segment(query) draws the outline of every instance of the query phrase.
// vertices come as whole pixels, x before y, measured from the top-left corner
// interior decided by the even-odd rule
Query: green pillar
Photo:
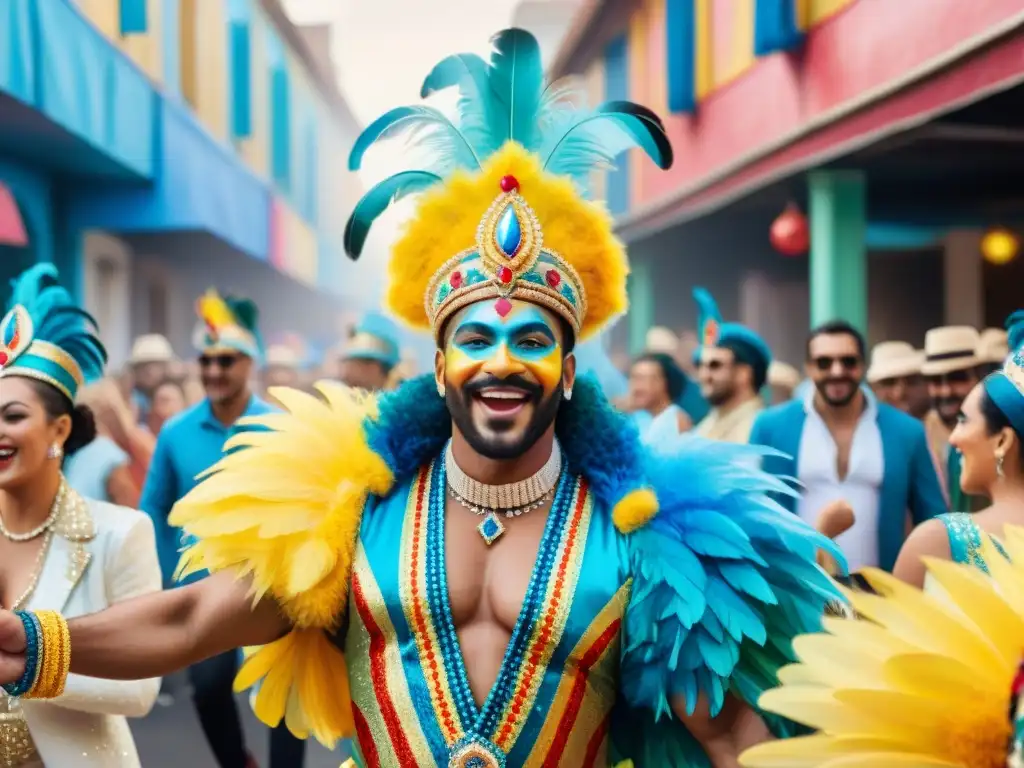
[[[834,319],[846,320],[862,332],[867,333],[867,308],[866,188],[864,175],[858,171],[816,171],[809,174],[810,226],[810,317],[812,327]]]
[[[635,355],[641,354],[645,350],[647,332],[654,323],[654,294],[653,271],[649,260],[640,258],[631,263],[631,270],[628,281],[629,302],[628,323],[630,354]]]

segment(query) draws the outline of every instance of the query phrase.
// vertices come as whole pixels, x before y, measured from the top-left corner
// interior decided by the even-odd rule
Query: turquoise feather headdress
[[[698,359],[702,349],[712,347],[723,347],[731,349],[739,361],[751,365],[763,365],[766,369],[772,359],[771,350],[761,336],[752,330],[738,323],[724,323],[717,304],[711,294],[704,287],[693,288],[693,297],[698,307],[698,335],[701,345],[696,352]]]
[[[258,361],[262,360],[264,347],[258,327],[258,309],[255,303],[249,299],[231,296],[222,296],[212,288],[197,301],[196,308],[201,324],[196,333],[195,346],[204,353],[213,354],[223,351],[231,351],[238,352]]]
[[[1024,434],[1024,310],[1018,310],[1009,317],[1006,323],[1010,352],[1003,369],[987,376],[984,381],[985,390],[989,397],[1006,416],[1016,431]]]
[[[55,387],[72,401],[83,384],[102,377],[107,358],[106,351],[96,334],[96,322],[90,315],[75,304],[71,296],[58,282],[58,270],[51,264],[39,264],[26,271],[13,282],[13,293],[8,312],[0,323],[0,377],[23,376],[45,382]]]
[[[506,29],[492,38],[493,50],[488,60],[466,53],[446,57],[429,72],[420,91],[424,97],[452,87],[458,91],[457,115],[452,119],[429,103],[393,109],[369,125],[354,144],[348,167],[359,171],[367,150],[381,139],[404,136],[417,156],[412,168],[391,176],[370,189],[357,204],[346,226],[344,245],[349,257],[359,258],[373,222],[398,199],[424,192],[414,215],[391,250],[385,304],[391,314],[415,328],[433,331],[436,339],[450,314],[471,303],[492,300],[499,315],[509,311],[513,299],[533,302],[563,317],[580,340],[589,336],[626,310],[626,256],[606,209],[584,198],[585,183],[592,171],[608,168],[623,151],[638,146],[663,169],[672,166],[672,149],[661,120],[649,109],[627,101],[609,101],[593,109],[581,108],[582,92],[566,84],[545,85],[539,45],[532,35],[520,29]]]

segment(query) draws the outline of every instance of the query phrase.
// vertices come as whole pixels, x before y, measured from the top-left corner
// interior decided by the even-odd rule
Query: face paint
[[[527,302],[513,301],[511,310],[499,315],[493,302],[488,301],[469,306],[453,318],[444,356],[446,401],[456,427],[476,452],[489,458],[504,459],[517,457],[530,448],[553,423],[561,400],[563,365],[563,350],[560,342],[561,332],[557,318],[541,308]]]
[[[503,317],[498,314],[492,302],[483,302],[471,306],[454,320],[455,324],[446,352],[446,376],[448,385],[460,388],[479,373],[485,370],[497,376],[518,374],[535,381],[547,396],[560,386],[563,372],[563,353],[556,320],[534,304],[513,300],[513,309]]]

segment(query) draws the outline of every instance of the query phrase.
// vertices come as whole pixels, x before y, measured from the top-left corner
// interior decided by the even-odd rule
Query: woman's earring
[[[54,442],[49,448],[47,454],[48,458],[54,460],[59,459],[63,457],[63,450],[61,446]]]
[[[568,388],[564,390],[564,397],[566,401],[571,401],[573,392],[571,388]]]
[[[441,398],[445,398],[446,394],[446,390],[444,385],[442,385],[444,384],[438,385],[437,390],[438,394]]]
[[[997,477],[1001,478],[1005,478],[1004,463],[1004,455],[998,454],[996,457],[996,469]]]

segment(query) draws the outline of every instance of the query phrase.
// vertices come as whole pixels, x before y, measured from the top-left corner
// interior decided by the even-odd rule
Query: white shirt
[[[867,566],[877,566],[879,562],[878,541],[878,523],[881,485],[884,473],[883,443],[877,421],[877,401],[872,393],[865,391],[866,407],[854,431],[846,478],[839,479],[837,465],[837,446],[823,419],[814,406],[814,388],[803,397],[807,416],[801,439],[797,467],[798,478],[804,488],[798,507],[799,516],[813,527],[823,508],[838,499],[845,500],[854,510],[855,522],[851,529],[835,539],[847,559],[851,572]]]

